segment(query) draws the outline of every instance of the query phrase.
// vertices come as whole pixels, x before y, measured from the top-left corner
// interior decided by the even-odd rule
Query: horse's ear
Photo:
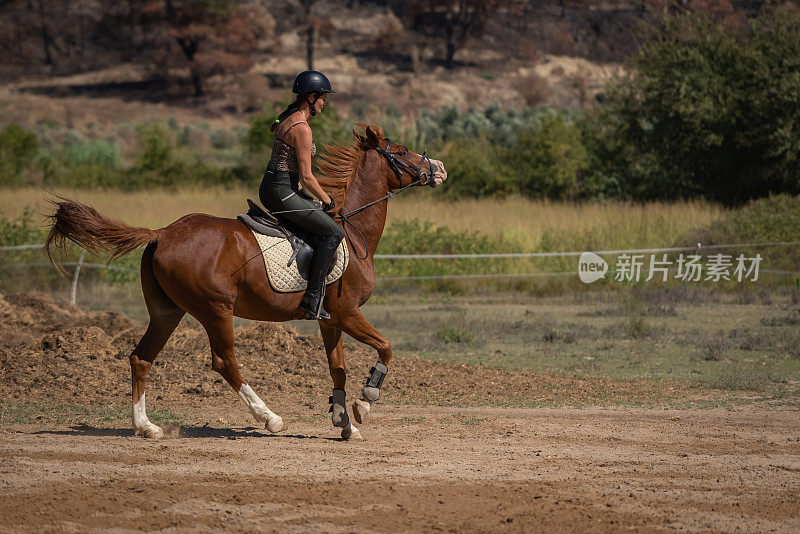
[[[353,135],[358,142],[363,145],[369,144],[368,132],[369,128],[368,124],[361,123],[357,123],[357,125],[361,131],[368,135],[363,135],[356,130],[353,130]]]
[[[352,131],[353,136],[359,144],[365,144],[366,142],[366,138],[355,130]]]
[[[383,131],[379,126],[371,125],[365,129],[367,140],[372,146],[379,146],[383,138]]]

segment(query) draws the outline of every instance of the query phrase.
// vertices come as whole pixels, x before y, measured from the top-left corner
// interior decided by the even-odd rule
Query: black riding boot
[[[306,290],[299,307],[306,311],[301,319],[329,319],[330,315],[322,306],[325,293],[325,280],[335,259],[338,246],[341,240],[340,236],[334,234],[323,238],[316,249],[313,259]]]

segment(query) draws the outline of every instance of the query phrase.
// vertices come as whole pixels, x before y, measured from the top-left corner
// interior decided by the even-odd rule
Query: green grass
[[[116,405],[94,406],[40,402],[0,400],[0,427],[4,426],[22,424],[80,424],[104,427],[130,421],[131,414],[129,406],[124,408]],[[184,421],[181,416],[166,408],[151,407],[148,411],[148,416],[151,421],[157,424],[180,424]]]
[[[363,309],[368,319],[392,341],[396,354],[436,360],[452,360],[510,370],[525,370],[585,377],[604,377],[621,381],[652,380],[687,380],[696,387],[729,390],[766,399],[795,399],[800,381],[800,335],[792,319],[800,309],[789,292],[762,293],[756,302],[749,302],[753,297],[705,292],[688,293],[656,289],[649,292],[615,292],[588,294],[580,297],[531,299],[518,295],[453,296],[445,302],[424,295],[403,298],[398,296],[390,303],[367,303]]]
[[[475,337],[474,333],[464,328],[447,326],[443,326],[437,330],[434,335],[439,341],[446,343],[464,343],[468,344],[473,342]]]
[[[463,425],[468,426],[478,426],[482,423],[490,420],[487,418],[481,418],[474,415],[458,414],[453,415],[454,419]]]

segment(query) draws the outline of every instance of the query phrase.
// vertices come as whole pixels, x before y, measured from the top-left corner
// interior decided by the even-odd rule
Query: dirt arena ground
[[[743,410],[678,411],[627,409],[509,409],[382,405],[373,421],[363,427],[365,440],[343,443],[326,421],[293,424],[285,433],[274,435],[249,427],[220,428],[196,427],[173,430],[173,437],[157,442],[134,438],[128,428],[20,426],[1,436],[0,528],[3,532],[178,530],[260,532],[533,531],[652,531],[787,532],[800,530],[800,419],[796,413]]]
[[[672,381],[618,382],[530,373],[502,373],[485,367],[397,358],[373,418],[361,428],[364,440],[343,442],[326,414],[330,384],[318,340],[275,325],[247,325],[237,329],[237,349],[245,376],[273,410],[283,416],[288,428],[276,436],[254,426],[241,402],[208,368],[208,347],[203,334],[190,324],[181,327],[156,363],[148,385],[148,409],[164,419],[167,438],[156,442],[134,437],[127,418],[130,400],[127,354],[145,326],[112,312],[88,313],[59,304],[42,295],[0,295],[0,532],[87,531],[394,532],[401,531],[524,532],[589,531],[800,532],[800,413],[790,405],[728,403],[731,408],[696,409],[727,394]],[[353,398],[375,356],[371,350],[347,346],[352,372],[348,395]],[[553,409],[550,405],[606,405]]]

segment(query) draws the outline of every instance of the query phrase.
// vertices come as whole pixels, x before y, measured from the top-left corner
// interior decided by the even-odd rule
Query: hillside
[[[227,43],[221,52],[205,44],[190,63],[172,38],[190,26],[174,28],[143,4],[131,1],[128,6],[92,7],[79,0],[69,0],[58,9],[40,15],[22,2],[10,1],[1,5],[4,58],[0,66],[0,78],[3,82],[0,106],[6,109],[1,123],[53,120],[80,124],[103,117],[82,118],[84,107],[120,108],[122,117],[130,117],[133,110],[122,102],[140,102],[189,108],[208,117],[248,114],[261,108],[266,100],[283,99],[293,75],[307,66],[307,39],[297,7],[286,1],[244,1],[258,28],[238,25],[223,29],[229,33],[258,32],[257,36],[233,49]],[[600,93],[607,78],[620,71],[619,62],[634,50],[633,28],[646,15],[630,2],[575,3],[552,1],[527,3],[521,11],[500,10],[487,19],[484,26],[472,32],[456,52],[452,69],[442,66],[443,40],[424,31],[400,2],[331,1],[315,2],[313,15],[324,22],[315,35],[314,67],[328,73],[338,89],[337,104],[348,108],[357,101],[360,114],[390,106],[409,114],[446,105],[469,107],[497,102],[506,107],[544,103],[569,107],[582,107]],[[191,81],[196,71],[202,74],[203,97],[194,96]],[[149,116],[147,108],[136,108]]]

